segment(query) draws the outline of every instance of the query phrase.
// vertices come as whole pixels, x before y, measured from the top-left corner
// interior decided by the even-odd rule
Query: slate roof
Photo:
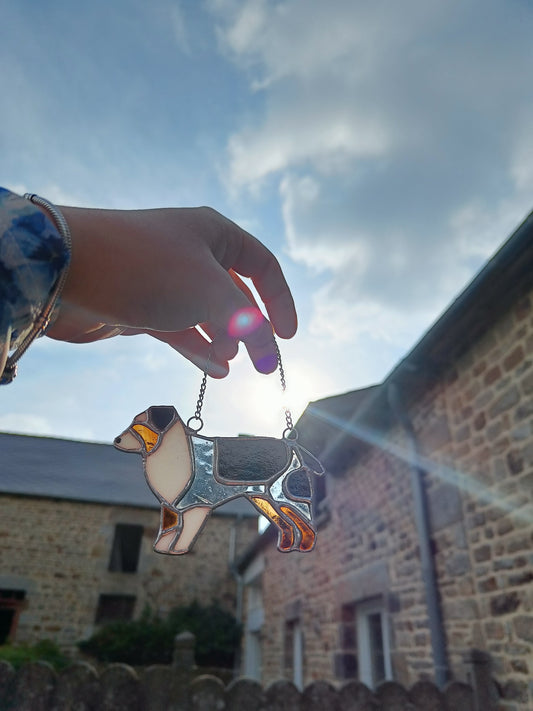
[[[158,509],[159,503],[148,487],[143,474],[141,456],[120,452],[109,444],[77,441],[56,438],[0,433],[0,493],[117,505]],[[230,515],[258,516],[251,504],[243,499],[236,499],[215,510],[214,513]]]
[[[298,442],[316,456],[331,474],[344,467],[345,461],[351,458],[351,450],[349,446],[345,446],[342,450],[335,446],[343,432],[345,424],[353,418],[354,414],[361,411],[365,404],[372,400],[380,386],[376,385],[315,401],[309,403],[296,424],[296,428],[298,432]]]

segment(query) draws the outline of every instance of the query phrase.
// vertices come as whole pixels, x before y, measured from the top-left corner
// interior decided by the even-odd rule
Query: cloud
[[[217,14],[222,47],[248,75],[251,89],[262,96],[262,110],[232,135],[228,143],[231,189],[260,195],[264,181],[277,181],[289,255],[323,280],[316,294],[311,330],[343,341],[356,337],[395,338],[406,345],[439,313],[526,214],[532,205],[533,166],[533,99],[529,85],[533,51],[528,37],[533,29],[533,8],[524,3],[499,0],[433,3],[422,0],[362,2],[352,0],[273,2],[262,0],[237,3],[219,1],[211,6]]]
[[[186,54],[190,54],[191,50],[188,31],[184,14],[181,5],[176,2],[172,2],[166,9],[170,18],[170,25],[177,45],[180,50]]]
[[[47,435],[54,435],[54,429],[51,423],[45,418],[31,414],[17,413],[10,413],[0,416],[0,431],[4,432]]]

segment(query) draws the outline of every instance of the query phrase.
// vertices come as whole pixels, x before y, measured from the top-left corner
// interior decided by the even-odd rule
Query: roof
[[[298,442],[315,455],[323,464],[328,471],[335,472],[344,465],[340,458],[350,457],[350,451],[345,449],[341,454],[335,445],[345,424],[371,400],[380,386],[375,385],[369,387],[326,398],[309,403],[296,424],[296,429],[298,433]]]
[[[111,505],[129,506],[158,509],[160,504],[148,487],[142,471],[141,458],[118,451],[110,444],[86,442],[46,437],[0,433],[0,450],[2,454],[0,477],[0,493],[71,500]],[[215,510],[214,514],[258,516],[251,504],[243,499],[236,499]]]

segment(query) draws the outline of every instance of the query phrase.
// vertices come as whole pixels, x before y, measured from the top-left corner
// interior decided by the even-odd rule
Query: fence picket
[[[99,677],[95,669],[90,665],[84,662],[77,662],[62,671],[57,680],[50,707],[51,711],[70,711],[74,709],[78,711],[99,711],[101,700],[101,685]]]
[[[56,682],[56,674],[50,665],[45,662],[31,662],[19,669],[14,680],[12,702],[12,708],[18,711],[49,711],[51,696],[54,690]]]

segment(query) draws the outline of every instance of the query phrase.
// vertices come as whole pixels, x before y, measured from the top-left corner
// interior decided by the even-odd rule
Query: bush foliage
[[[50,640],[44,639],[32,645],[28,644],[7,644],[0,646],[0,659],[9,662],[16,669],[29,662],[40,661],[45,661],[51,664],[56,670],[60,670],[67,666],[70,662],[68,658],[64,656],[57,645]]]
[[[225,668],[231,668],[240,642],[241,630],[234,616],[224,610],[216,603],[205,607],[195,602],[187,606],[174,608],[164,620],[147,606],[138,620],[112,622],[103,626],[89,639],[78,643],[80,650],[102,662],[121,662],[136,666],[155,664],[169,664],[172,660],[175,635],[187,630],[196,636],[195,656],[197,665]]]

